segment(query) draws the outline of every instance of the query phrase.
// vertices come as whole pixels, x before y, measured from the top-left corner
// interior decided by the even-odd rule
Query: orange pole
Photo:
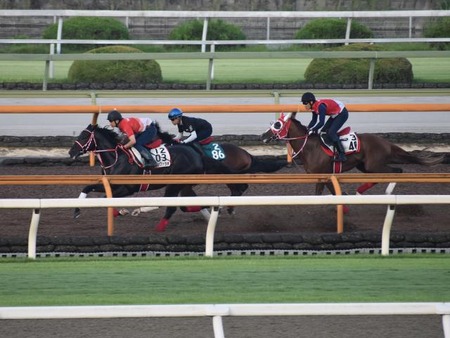
[[[103,106],[95,105],[61,106],[50,106],[20,105],[14,106],[10,105],[0,106],[0,114],[33,114],[37,113],[56,114],[67,113],[80,114],[85,113],[98,114],[102,112],[106,112],[115,108],[124,113],[167,113],[174,105],[141,105]],[[251,113],[292,111],[306,112],[302,106],[300,111],[298,104],[268,104],[266,105],[179,105],[179,108],[188,113]],[[410,112],[417,111],[421,112],[442,111],[450,111],[450,104],[348,104],[347,107],[351,112]]]
[[[337,205],[337,233],[339,234],[343,233],[344,227],[343,205]],[[331,177],[331,181],[333,185],[335,192],[336,195],[342,195],[342,191],[337,178],[335,177],[337,176],[332,175]]]

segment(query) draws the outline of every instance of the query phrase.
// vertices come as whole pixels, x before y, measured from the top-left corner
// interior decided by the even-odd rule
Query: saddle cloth
[[[205,155],[216,160],[224,160],[226,157],[225,153],[223,149],[218,143],[214,142],[213,143],[213,139],[211,136],[199,142],[202,147],[204,152],[205,152]]]
[[[153,157],[156,161],[158,165],[154,168],[160,168],[169,167],[171,164],[171,157],[169,152],[167,148],[164,144],[162,144],[156,147],[157,148],[148,149]],[[133,147],[132,150],[133,157],[136,162],[140,164],[143,164],[143,160],[141,155],[139,151]]]
[[[343,146],[346,155],[349,154],[356,153],[360,151],[360,140],[356,133],[350,131],[350,127],[347,127],[342,130],[338,132],[339,138]],[[322,134],[320,136],[321,142],[321,146],[324,152],[330,156],[334,156],[334,145],[327,143]]]

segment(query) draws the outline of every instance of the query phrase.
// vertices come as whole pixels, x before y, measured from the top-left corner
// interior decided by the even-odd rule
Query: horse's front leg
[[[324,191],[325,183],[316,183],[315,190],[315,194],[318,195],[322,195],[323,191]]]
[[[86,198],[89,193],[94,192],[105,192],[104,186],[101,184],[97,184],[95,185],[89,185],[84,187],[78,198],[82,199]],[[78,207],[74,209],[74,213],[73,218],[76,219],[80,217],[81,215],[81,211]]]

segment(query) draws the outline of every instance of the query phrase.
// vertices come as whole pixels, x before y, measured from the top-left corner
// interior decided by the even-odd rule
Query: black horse
[[[143,165],[137,160],[133,152],[123,147],[118,135],[110,129],[102,128],[92,124],[82,131],[69,151],[70,157],[75,159],[89,151],[94,152],[102,168],[103,175],[131,175],[144,173]],[[193,148],[179,145],[166,146],[154,148],[155,158],[162,165],[151,170],[151,174],[193,174],[216,173],[231,173],[228,169],[223,166],[219,162],[200,155]],[[112,185],[112,197],[126,197],[140,191],[160,189],[166,187],[164,197],[189,196],[197,196],[190,185],[173,184],[167,185],[147,185],[144,190],[141,185],[131,184],[127,185]],[[167,207],[166,211],[164,216],[156,227],[156,231],[164,231],[168,224],[169,220],[176,210],[176,207]],[[91,192],[105,192],[104,186],[100,184],[86,186],[82,191],[79,198],[84,198]],[[233,195],[240,195],[241,188],[237,185],[229,185]],[[182,207],[181,209],[188,212],[199,211],[203,207]],[[76,208],[74,218],[80,217],[80,210]],[[161,135],[158,125],[158,134]],[[115,215],[119,214],[115,210]]]

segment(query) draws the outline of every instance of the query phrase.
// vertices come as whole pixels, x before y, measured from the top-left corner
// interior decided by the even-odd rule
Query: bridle
[[[283,115],[275,122],[270,126],[270,130],[273,134],[269,139],[269,141],[276,139],[288,142],[295,140],[299,140],[303,139],[304,140],[302,145],[298,151],[292,154],[292,158],[297,157],[303,150],[306,144],[309,137],[309,134],[306,133],[305,135],[296,137],[287,137],[292,121],[291,117],[285,121]]]
[[[83,133],[85,132],[89,133],[89,137],[85,144],[82,144],[78,139],[74,142],[81,148],[80,153],[85,153],[91,150],[95,154],[104,172],[105,171],[113,167],[117,164],[119,157],[118,151],[119,149],[123,151],[130,157],[132,157],[122,144],[118,143],[114,148],[103,149],[99,150],[98,148],[94,130],[84,129]],[[114,152],[115,158],[113,162],[109,165],[105,164],[103,159],[102,154],[108,152]]]

